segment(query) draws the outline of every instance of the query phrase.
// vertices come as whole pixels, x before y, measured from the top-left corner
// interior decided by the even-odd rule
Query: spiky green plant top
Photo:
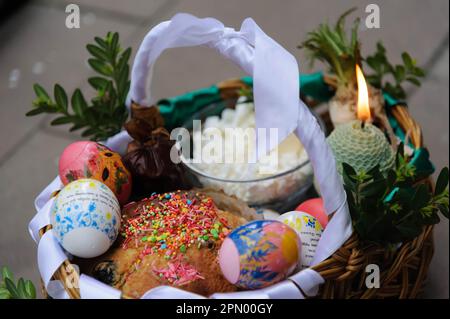
[[[361,125],[361,121],[357,120],[342,125],[336,128],[326,140],[334,153],[339,173],[342,174],[342,163],[346,163],[352,166],[357,172],[368,171],[377,165],[380,165],[380,170],[385,175],[389,169],[393,168],[395,161],[395,154],[382,131],[372,124]]]

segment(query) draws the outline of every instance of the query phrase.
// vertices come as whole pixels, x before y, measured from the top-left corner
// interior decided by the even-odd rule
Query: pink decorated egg
[[[256,220],[241,226],[232,231],[223,242],[219,252],[219,261],[220,267],[225,278],[231,283],[243,289],[257,289],[269,286],[286,278],[296,269],[299,262],[301,245],[300,240],[295,230],[281,222],[273,220]]]
[[[328,223],[328,216],[325,211],[323,200],[322,198],[314,198],[306,201],[299,205],[296,209],[296,211],[299,211],[307,213],[317,219],[323,228],[325,228]]]
[[[124,165],[119,154],[112,151],[105,146],[95,142],[89,141],[78,141],[66,147],[60,157],[59,162],[59,176],[64,185],[76,180],[83,178],[90,178],[98,180],[108,186],[116,196],[121,204],[125,204],[129,199],[131,192],[131,175]]]

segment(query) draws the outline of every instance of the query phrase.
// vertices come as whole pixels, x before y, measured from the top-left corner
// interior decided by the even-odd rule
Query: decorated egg
[[[95,142],[89,141],[78,141],[66,147],[60,157],[59,164],[59,176],[64,185],[81,178],[90,178],[98,180],[107,185],[114,193],[118,199],[120,204],[125,204],[129,198],[131,191],[131,175],[124,165],[119,154],[112,151],[105,146]]]
[[[323,227],[315,217],[308,214],[304,212],[296,211],[292,211],[281,215],[278,220],[284,223],[289,226],[296,231],[301,240],[301,244],[300,269],[302,269],[310,267],[314,257],[319,240],[323,232]]]
[[[324,206],[323,199],[321,198],[314,198],[307,200],[301,204],[296,208],[296,211],[300,211],[305,212],[318,219],[318,220],[324,229],[327,226],[328,222],[328,216],[326,213]]]
[[[85,258],[90,258],[98,256],[106,252],[116,239],[119,231],[121,218],[120,213],[120,207],[117,199],[110,189],[104,184],[94,179],[78,179],[65,186],[59,193],[55,199],[51,212],[51,221],[54,233],[57,239],[64,249],[74,256]]]
[[[298,235],[293,229],[279,221],[271,220],[256,220],[241,226],[232,231],[224,240],[219,251],[219,261],[220,267],[225,278],[231,283],[241,288],[248,289],[256,289],[266,287],[284,279],[296,269],[299,261],[300,251],[301,244]]]

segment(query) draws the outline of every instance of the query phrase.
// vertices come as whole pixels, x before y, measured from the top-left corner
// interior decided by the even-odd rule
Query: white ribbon
[[[44,286],[48,289],[49,284],[54,274],[65,260],[68,258],[59,244],[56,238],[53,233],[53,230],[48,230],[43,236],[39,242],[38,247],[38,266],[40,273],[42,279],[44,283]]]
[[[190,292],[176,288],[168,286],[161,286],[148,290],[140,299],[206,299],[206,297]]]
[[[349,238],[352,232],[351,221],[341,180],[337,172],[334,157],[314,116],[299,98],[298,66],[294,57],[261,30],[255,22],[249,18],[244,21],[239,32],[224,26],[220,21],[210,18],[200,19],[188,14],[178,14],[169,21],[162,22],[153,28],[145,37],[137,53],[132,70],[130,91],[128,101],[132,100],[142,105],[152,105],[152,99],[149,91],[153,66],[156,60],[163,51],[169,48],[203,45],[212,48],[241,67],[247,73],[253,76],[256,123],[257,128],[278,128],[278,142],[282,141],[293,131],[298,136],[307,151],[322,193],[327,214],[335,213],[325,230],[318,244],[313,266],[330,257]],[[305,298],[297,286],[309,297],[317,294],[319,285],[325,281],[318,273],[311,269],[305,269],[284,281],[263,289],[230,293],[215,293],[210,298]],[[63,260],[64,253],[50,232],[47,232],[39,243],[38,254],[39,268],[47,288],[51,277]],[[36,199],[35,203],[38,214],[30,224],[30,233],[35,240],[37,232],[48,220],[45,215],[49,205],[50,194],[61,187],[61,181],[57,177]],[[81,296],[89,298],[120,298],[119,292],[87,276],[81,275],[80,280]],[[162,286],[148,291],[142,298],[197,298],[201,296],[172,287]],[[105,144],[112,149],[123,154],[131,137],[124,131],[109,139]],[[257,155],[266,153],[273,146],[261,145]]]
[[[79,281],[80,295],[82,299],[120,299],[121,295],[121,291],[103,283],[93,278],[86,275],[82,274]]]

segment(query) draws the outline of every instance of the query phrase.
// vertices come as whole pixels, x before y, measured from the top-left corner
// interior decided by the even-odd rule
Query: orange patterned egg
[[[129,199],[131,192],[131,175],[124,165],[119,154],[112,151],[104,145],[90,141],[80,141],[71,144],[64,149],[59,161],[59,176],[64,185],[81,178],[92,178],[100,181],[109,187],[116,196],[121,204],[125,204]]]

